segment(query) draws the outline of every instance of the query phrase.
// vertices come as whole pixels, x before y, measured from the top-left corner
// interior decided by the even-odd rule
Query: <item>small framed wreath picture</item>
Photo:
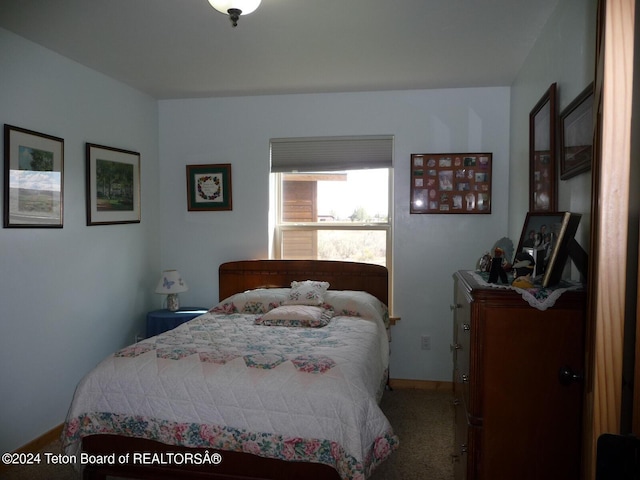
[[[231,168],[231,164],[210,164],[206,165],[187,165],[187,183],[188,211],[209,211],[232,210]]]

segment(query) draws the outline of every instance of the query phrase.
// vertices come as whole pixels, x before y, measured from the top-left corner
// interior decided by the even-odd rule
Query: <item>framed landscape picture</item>
[[[560,116],[561,129],[562,133],[560,137],[560,174],[562,180],[566,180],[591,169],[593,153],[593,104],[594,100],[593,89],[593,82],[579,94],[563,111]]]
[[[86,143],[86,195],[87,225],[95,225],[139,223],[141,218],[140,209],[140,153],[110,147]]]
[[[205,165],[186,165],[187,181],[188,211],[209,211],[232,210],[232,205],[231,164],[209,164]]]
[[[5,158],[4,183],[4,227],[63,228],[63,183],[64,139],[5,124],[4,133]]]

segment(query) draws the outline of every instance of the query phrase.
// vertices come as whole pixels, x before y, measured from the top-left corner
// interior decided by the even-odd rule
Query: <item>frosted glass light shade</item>
[[[230,9],[236,9],[240,10],[242,15],[246,15],[252,13],[257,9],[261,2],[261,0],[209,0],[209,2],[213,8],[227,15]]]

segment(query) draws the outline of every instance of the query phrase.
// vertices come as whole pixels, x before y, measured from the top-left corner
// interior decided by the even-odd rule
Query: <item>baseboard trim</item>
[[[39,450],[50,443],[60,438],[62,433],[63,425],[62,423],[23,446],[16,450],[17,453],[35,452]]]
[[[35,453],[52,442],[60,438],[63,428],[63,424],[60,424],[40,436],[17,449],[11,453]],[[5,465],[4,463],[0,463],[0,471],[5,471],[12,467],[9,465]]]
[[[452,382],[406,379],[397,379],[391,378],[388,383],[392,389],[417,389],[422,390],[453,391],[453,384]]]

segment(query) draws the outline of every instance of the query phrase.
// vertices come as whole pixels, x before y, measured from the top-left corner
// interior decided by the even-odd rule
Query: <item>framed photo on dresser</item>
[[[569,257],[572,243],[581,218],[580,214],[568,212],[555,212],[551,213],[533,212],[528,212],[524,224],[516,253],[525,251],[534,257],[536,275],[542,275],[541,282],[543,287],[555,285],[560,281],[566,262]]]
[[[410,172],[411,178],[410,197],[410,214],[491,214],[491,204],[492,153],[441,153],[439,154],[412,154]]]

